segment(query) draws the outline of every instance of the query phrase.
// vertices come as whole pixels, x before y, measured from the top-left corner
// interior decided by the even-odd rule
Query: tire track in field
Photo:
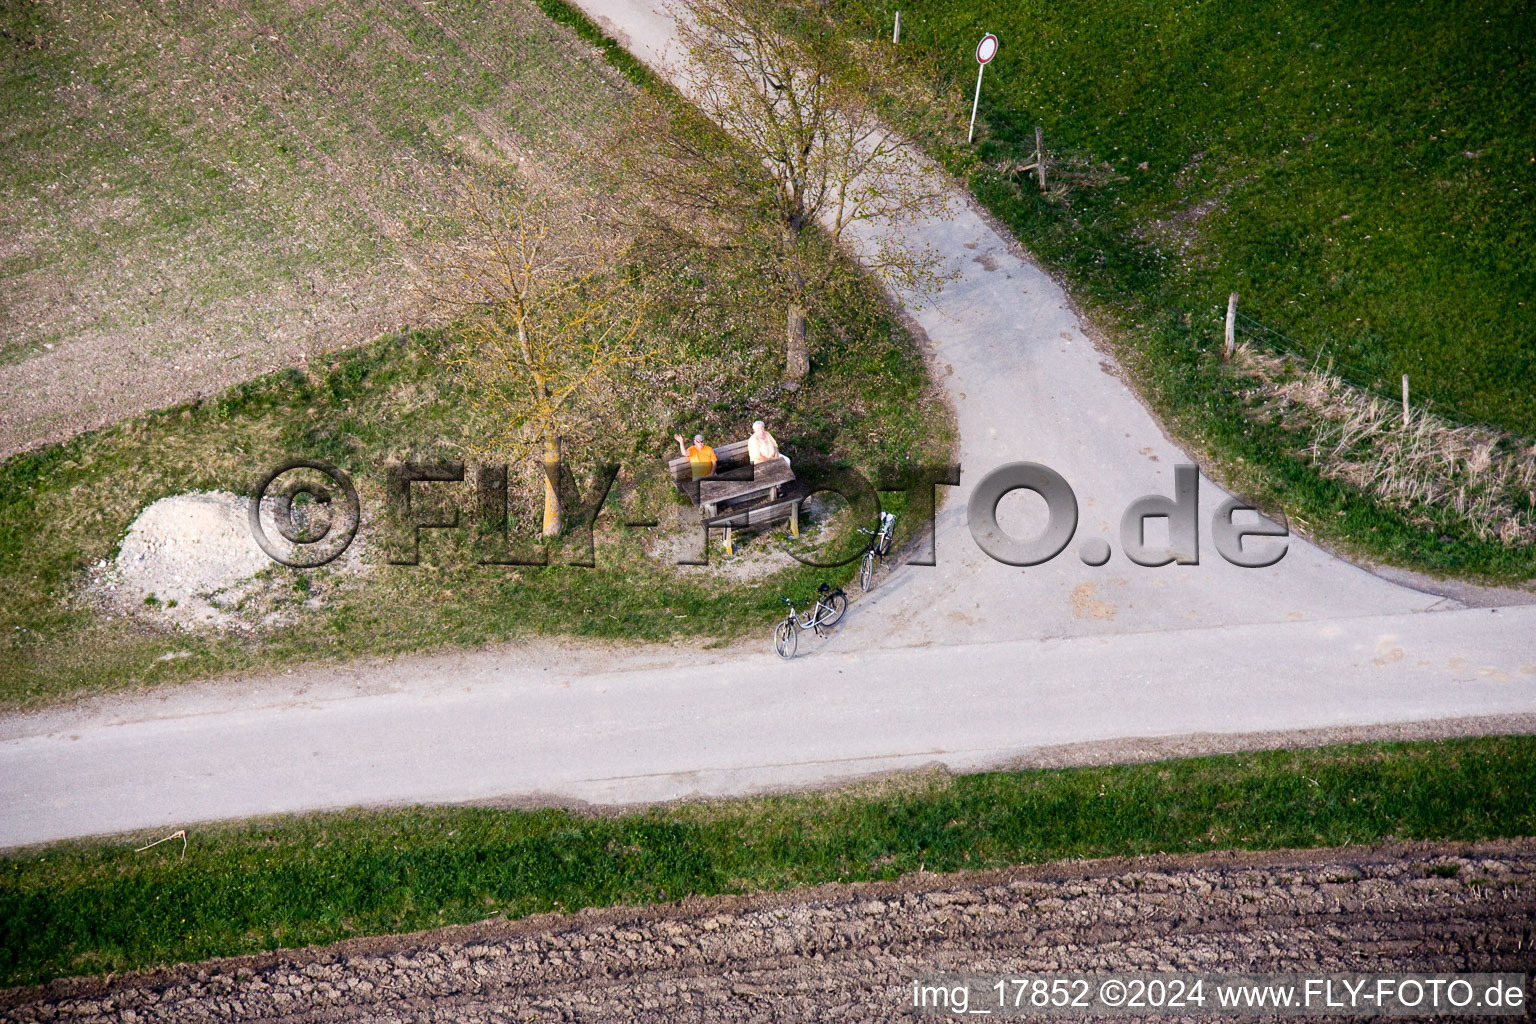
[[[478,64],[507,90],[512,89],[512,84],[498,63],[493,61],[478,47],[444,21],[421,0],[406,0],[407,4],[425,21],[433,26],[474,62]],[[583,129],[571,115],[571,104],[545,102],[542,96],[537,105],[541,115],[559,125],[562,130],[559,134],[567,141],[578,142],[584,137]],[[612,83],[627,89],[631,88],[626,80],[599,61],[595,68]],[[568,29],[550,20],[551,30],[569,35],[568,45],[581,45],[580,40]],[[526,90],[520,95],[527,96]]]
[[[422,184],[421,171],[416,161],[389,140],[378,127],[373,118],[333,85],[319,69],[299,55],[280,34],[264,29],[240,0],[219,0],[221,6],[237,15],[251,30],[287,57],[291,64],[303,71],[349,119],[355,122],[388,159],[376,161],[377,166],[387,174],[382,175],[386,188],[398,187],[386,170],[403,162],[412,166],[417,185]],[[267,77],[258,73],[256,77],[267,87],[262,95],[264,106],[279,117],[293,134],[322,159],[324,165],[344,183],[351,202],[362,211],[384,236],[397,245],[409,236],[409,231],[401,220],[382,206],[368,199],[366,190],[360,187],[351,171],[331,158],[269,98],[276,91]]]
[[[362,214],[380,235],[395,244],[405,236],[403,225],[379,206],[367,200],[367,192],[348,169],[322,150],[283,108],[280,98],[286,95],[286,89],[275,83],[271,77],[248,67],[238,77],[250,84],[254,100],[279,123],[290,137],[302,145],[313,161],[322,167],[333,180],[341,183],[340,198]],[[270,43],[271,32],[265,29],[235,0],[219,0],[219,6],[242,19],[254,36]],[[286,55],[292,63],[305,69],[318,86],[343,105],[327,84],[280,38],[272,45]],[[176,30],[167,12],[151,8],[151,0],[142,0],[143,6],[154,15],[168,34],[174,36]],[[163,8],[162,0],[153,0],[156,6]],[[379,136],[375,127],[372,134]]]
[[[554,108],[541,101],[529,105],[529,91],[515,88],[513,82],[494,65],[468,45],[458,34],[447,28],[435,14],[418,4],[412,3],[407,6],[417,17],[417,23],[434,31],[446,42],[494,76],[501,87],[503,101],[513,92],[524,106],[535,106],[543,119],[563,124],[567,137],[578,138],[580,133],[573,120],[561,117],[567,108]],[[506,117],[467,103],[458,107],[458,113],[471,122],[480,133],[500,152],[514,163],[527,148],[515,129],[509,128]],[[398,44],[397,51],[417,59],[418,50],[410,38],[395,25],[388,12],[369,11],[354,0],[340,0],[340,4],[361,20],[368,14],[375,14]],[[467,72],[468,64],[460,63],[457,70]]]

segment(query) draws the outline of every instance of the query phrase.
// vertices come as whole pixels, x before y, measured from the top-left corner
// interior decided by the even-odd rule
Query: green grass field
[[[1406,372],[1414,402],[1458,422],[1486,423],[1528,447],[1536,436],[1536,66],[1536,19],[1525,5],[1487,0],[1438,6],[1353,4],[1321,0],[1283,4],[1118,0],[1089,4],[834,1],[830,6],[850,34],[888,47],[894,10],[902,7],[902,47],[910,68],[946,98],[904,121],[1035,255],[1062,274],[1114,337],[1123,360],[1170,424],[1211,469],[1259,498],[1274,500],[1321,537],[1356,552],[1431,571],[1522,581],[1536,576],[1536,546],[1485,544],[1433,507],[1385,508],[1353,488],[1320,477],[1285,430],[1254,423],[1232,393],[1245,385],[1216,361],[1228,292],[1240,293],[1238,339],[1331,366],[1353,384],[1393,398]],[[985,73],[975,147],[964,145],[981,32],[999,35],[1001,52]],[[1018,167],[1032,159],[1035,125],[1043,125],[1051,167],[1046,195]]]
[[[1416,391],[1472,418],[1536,437],[1536,69],[1536,20],[1525,5],[1485,0],[1434,6],[1309,2],[1229,4],[1128,0],[1092,4],[924,2],[903,10],[904,45],[932,49],[974,76],[972,52],[983,28],[1003,40],[982,91],[980,163],[992,167],[1033,151],[1033,125],[1045,125],[1049,147],[1074,187],[1065,211],[1025,189],[1012,205],[992,197],[1035,240],[1068,219],[1108,243],[1085,251],[1075,236],[1050,249],[1050,256],[1086,267],[1160,305],[1179,305],[1209,334],[1230,290],[1240,292],[1242,311],[1359,371],[1360,383],[1393,386],[1406,371]],[[888,27],[896,5],[849,0],[863,28]]]
[[[278,819],[191,828],[185,860],[178,841],[135,854],[145,838],[68,843],[16,852],[0,860],[0,985],[28,984],[59,976],[112,971],[532,913],[896,877],[915,870],[954,871],[1060,859],[1237,849],[1318,847],[1391,840],[1468,840],[1529,835],[1536,831],[1536,739],[1520,737],[1356,746],[1214,757],[1130,766],[924,777],[829,793],[676,806],[614,816],[460,808]]]

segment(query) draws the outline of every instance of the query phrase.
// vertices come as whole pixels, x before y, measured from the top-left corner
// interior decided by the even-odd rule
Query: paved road
[[[912,226],[906,242],[945,253],[956,278],[913,310],[959,416],[963,476],[938,519],[936,567],[906,567],[881,585],[822,649],[786,668],[764,651],[635,655],[597,664],[502,650],[307,673],[296,694],[279,680],[234,697],[196,691],[0,723],[0,845],[257,813],[364,804],[493,799],[634,801],[817,784],[939,760],[958,770],[999,763],[1048,745],[1122,739],[1371,725],[1508,715],[1503,727],[1525,728],[1536,710],[1536,607],[1480,608],[1392,583],[1292,537],[1285,559],[1264,571],[1232,567],[1211,548],[1209,516],[1227,495],[1202,479],[1200,564],[1140,568],[1119,552],[1119,514],[1141,494],[1173,494],[1173,466],[1186,461],[1088,338],[1061,290],[955,195],[950,216]],[[1081,511],[1077,540],[1055,561],[1026,570],[984,556],[966,529],[965,506],[979,478],[996,467],[1022,458],[1057,468],[1074,488]],[[643,60],[664,56],[671,24],[643,2],[594,0],[583,5]],[[1044,519],[1017,495],[1004,499],[1000,520],[1023,536]],[[1098,536],[1117,548],[1108,564],[1094,569],[1076,557],[1079,543]]]
[[[1536,708],[1536,607],[1382,616],[951,646],[824,650],[785,666],[767,649],[701,664],[687,656],[628,671],[510,664],[501,652],[447,655],[412,663],[408,672],[346,668],[313,671],[298,685],[228,696],[211,687],[170,693],[81,722],[69,710],[6,724],[0,754],[0,846],[238,816],[353,805],[521,799],[536,802],[626,803],[805,786],[941,762],[958,771],[987,767],[1044,747],[1121,738],[1317,729],[1527,713]],[[379,692],[376,675],[394,678],[397,688]],[[1204,736],[1198,747],[1221,747],[1220,737]]]

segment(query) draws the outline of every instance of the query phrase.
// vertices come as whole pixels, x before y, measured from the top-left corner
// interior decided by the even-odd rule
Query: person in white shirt
[[[751,464],[756,465],[777,458],[783,458],[787,468],[790,459],[781,453],[775,439],[767,430],[764,421],[758,420],[753,423],[751,435],[748,442],[748,451]]]

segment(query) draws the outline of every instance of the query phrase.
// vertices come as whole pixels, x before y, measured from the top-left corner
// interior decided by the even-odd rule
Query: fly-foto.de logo
[[[472,528],[476,564],[535,566],[550,565],[550,547],[537,540],[513,538],[508,527],[508,466],[482,463],[469,475],[463,462],[395,461],[385,467],[385,518],[391,532],[387,560],[392,565],[419,565],[421,532]],[[315,568],[334,560],[353,542],[362,520],[358,494],[349,475],[323,460],[289,459],[263,474],[255,485],[248,515],[254,538],[273,560],[297,568]],[[1067,549],[1076,534],[1079,520],[1077,496],[1065,478],[1047,465],[1016,461],[991,470],[974,488],[967,505],[967,526],[980,550],[1002,564],[1027,567],[1049,562]],[[938,487],[960,484],[959,465],[890,466],[870,477],[851,469],[801,470],[799,503],[819,494],[840,495],[856,519],[879,524],[880,492],[904,492],[907,515],[926,527],[916,531],[910,565],[936,565],[934,526]],[[1118,541],[1124,557],[1140,566],[1199,565],[1199,470],[1193,463],[1175,466],[1173,495],[1149,494],[1132,501],[1122,513]],[[1242,499],[1230,497],[1210,516],[1210,537],[1221,559],[1245,569],[1276,565],[1288,550],[1289,531],[1283,517],[1267,518]],[[560,499],[564,530],[561,547],[567,566],[594,567],[592,531],[620,469],[617,464],[598,464],[585,487],[579,486],[566,467],[549,471],[551,486]],[[997,510],[1004,497],[1016,491],[1029,491],[1043,499],[1048,514],[1045,526],[1031,537],[1011,533],[1000,524]],[[413,485],[428,482],[461,484],[472,504],[467,517],[459,509],[413,502]],[[1086,538],[1077,550],[1082,563],[1104,566],[1114,554],[1108,539]],[[863,553],[811,555],[787,545],[784,549],[803,564],[826,568],[850,563]],[[1149,542],[1148,522],[1165,519],[1167,543]],[[630,528],[658,528],[658,519],[624,520]],[[286,545],[275,542],[262,521],[268,517]],[[707,543],[700,559],[679,558],[677,564],[701,564],[707,560]],[[710,479],[682,482],[683,487],[709,487]],[[706,534],[711,525],[701,518],[699,529]]]

